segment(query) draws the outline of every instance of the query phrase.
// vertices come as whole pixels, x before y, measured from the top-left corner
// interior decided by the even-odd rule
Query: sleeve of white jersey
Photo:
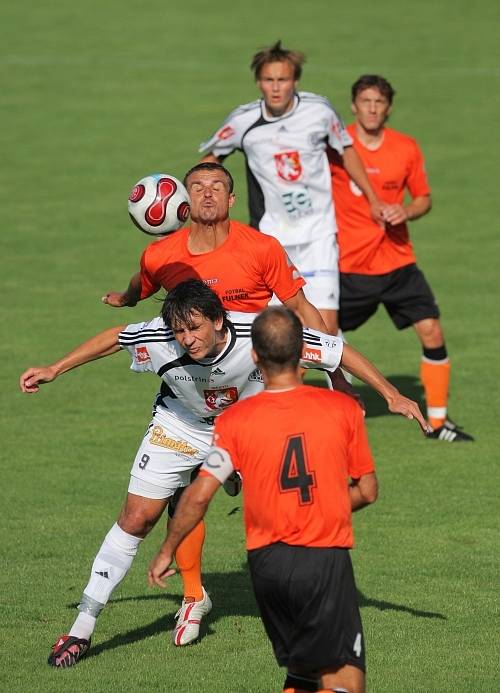
[[[209,450],[204,462],[201,467],[202,470],[212,475],[222,484],[227,480],[234,470],[230,455],[225,449],[213,445]]]
[[[353,141],[350,135],[346,129],[343,120],[330,103],[329,113],[328,134],[328,144],[341,155],[344,153],[344,148],[352,145]]]
[[[152,328],[150,322],[140,322],[142,323],[130,324],[118,335],[118,341],[121,347],[129,352],[132,358],[130,369],[137,373],[154,372],[148,350],[147,342],[145,338],[148,329],[148,339]]]
[[[315,368],[334,372],[339,366],[341,361],[343,350],[343,340],[339,337],[330,335],[308,328],[304,328],[303,332],[304,338],[304,345],[300,365],[304,368]]]
[[[217,157],[225,158],[236,150],[241,148],[242,137],[245,129],[241,120],[238,116],[240,109],[235,109],[228,117],[221,126],[209,140],[199,145],[199,152],[205,155],[210,153]]]

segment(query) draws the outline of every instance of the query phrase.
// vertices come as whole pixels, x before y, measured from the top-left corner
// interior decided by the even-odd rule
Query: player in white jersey
[[[348,173],[369,199],[375,219],[380,220],[380,206],[357,153],[352,146],[352,140],[335,110],[326,98],[312,93],[296,91],[304,60],[302,54],[282,48],[279,43],[254,55],[251,66],[263,98],[235,109],[227,118],[211,139],[199,146],[205,161],[221,162],[236,150],[242,151],[246,159],[250,225],[277,238],[285,248],[292,261],[307,281],[304,292],[309,301],[319,309],[329,331],[335,335],[338,329],[337,316],[339,301],[338,256],[336,238],[336,228],[326,147],[330,147],[338,152]]]
[[[163,382],[154,406],[153,416],[133,463],[126,501],[118,519],[106,536],[92,565],[91,576],[78,607],[79,613],[68,634],[58,638],[49,657],[49,664],[58,667],[72,666],[88,651],[98,615],[129,570],[141,542],[161,516],[175,492],[189,484],[192,473],[204,460],[211,443],[214,418],[230,405],[263,389],[262,378],[251,357],[250,327],[255,315],[245,313],[226,314],[218,296],[201,281],[189,280],[178,285],[165,299],[161,317],[148,322],[112,328],[99,334],[48,367],[31,367],[20,376],[20,387],[26,394],[38,391],[40,384],[50,382],[63,373],[91,361],[126,349],[132,356],[132,370],[156,373]],[[340,339],[304,328],[304,367],[336,369],[341,361],[343,346]],[[203,599],[192,602],[183,602],[174,631],[174,644],[185,645],[198,637],[201,618],[211,610],[211,600],[203,588]],[[204,531],[200,523],[198,531]]]

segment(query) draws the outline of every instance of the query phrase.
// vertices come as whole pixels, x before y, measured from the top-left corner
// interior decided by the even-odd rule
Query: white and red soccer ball
[[[173,176],[166,174],[156,173],[144,177],[135,184],[128,198],[128,211],[133,222],[144,233],[155,236],[163,236],[173,232],[182,226],[189,216],[190,210],[190,203],[187,191],[183,183]]]

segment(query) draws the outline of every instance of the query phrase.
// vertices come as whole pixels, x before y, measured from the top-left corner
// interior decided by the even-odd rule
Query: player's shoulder
[[[264,248],[268,248],[276,245],[280,246],[279,242],[274,237],[260,231],[242,222],[234,220],[231,220],[230,225],[230,232],[234,234],[235,237],[239,237],[253,246],[259,246]]]
[[[299,91],[298,94],[300,101],[300,103],[317,106],[318,107],[325,107],[331,110],[333,107],[331,103],[328,98],[322,95],[315,93],[304,91]]]
[[[304,385],[302,389],[303,396],[318,404],[320,408],[324,406],[329,407],[333,407],[348,414],[357,414],[362,412],[361,408],[354,398],[340,391],[308,385]]]
[[[119,341],[122,346],[131,346],[139,343],[143,344],[148,343],[166,343],[175,341],[172,330],[166,325],[161,316],[157,316],[151,320],[137,323],[132,323],[126,326],[119,334]]]
[[[256,115],[260,115],[261,111],[261,106],[262,100],[258,99],[251,102],[245,103],[247,104],[242,104],[233,109],[228,116],[227,120],[235,120],[235,119],[251,117],[255,114]]]
[[[385,127],[384,130],[386,141],[389,143],[397,144],[397,145],[410,147],[412,148],[419,147],[417,140],[412,136],[408,134],[394,129],[389,127]]]
[[[229,311],[227,315],[237,337],[246,337],[250,336],[250,332],[251,326],[257,315],[257,313],[248,313]]]
[[[190,227],[182,227],[176,231],[167,235],[167,236],[159,238],[148,245],[143,252],[143,256],[152,258],[161,255],[167,254],[172,250],[176,248],[183,243],[189,234]]]

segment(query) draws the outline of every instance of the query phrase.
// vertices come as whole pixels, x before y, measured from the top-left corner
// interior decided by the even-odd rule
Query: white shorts
[[[338,248],[335,235],[333,234],[318,239],[310,243],[297,245],[283,246],[286,252],[307,283],[303,288],[304,293],[309,302],[319,309],[332,310],[339,310],[339,281],[338,258]],[[272,303],[280,303],[273,297]]]
[[[212,440],[213,426],[202,424],[193,426],[158,408],[148,428],[136,455],[131,471],[131,476],[128,492],[148,498],[165,499],[173,495],[178,488],[189,485],[192,471],[204,461]]]

